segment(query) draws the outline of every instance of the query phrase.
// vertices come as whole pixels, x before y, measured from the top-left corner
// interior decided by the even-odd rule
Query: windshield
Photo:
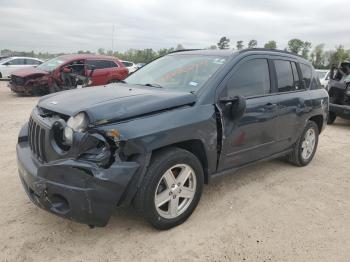
[[[57,57],[52,59],[51,59],[45,62],[38,66],[37,67],[38,69],[50,72],[57,68],[60,65],[64,63],[64,62],[68,60],[61,57]]]
[[[329,71],[316,71],[316,74],[319,79],[323,79],[326,75],[328,72]]]
[[[183,91],[194,92],[200,89],[204,84],[222,65],[226,60],[225,58],[216,56],[196,55],[188,55],[178,54],[176,55],[169,55],[158,59],[143,67],[127,78],[125,82],[129,84],[135,84],[152,86]]]

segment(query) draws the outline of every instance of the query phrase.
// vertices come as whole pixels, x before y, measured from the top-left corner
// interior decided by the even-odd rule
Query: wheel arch
[[[320,134],[321,132],[323,127],[324,119],[323,115],[314,115],[316,116],[311,116],[313,117],[309,118],[309,121],[311,121],[315,122],[318,127],[318,130]]]
[[[190,139],[192,140],[188,140],[168,145],[156,149],[152,151],[152,158],[158,151],[173,147],[181,148],[190,152],[197,157],[199,161],[200,161],[203,168],[204,178],[204,183],[207,184],[209,183],[208,166],[208,160],[207,156],[203,142],[199,139]]]

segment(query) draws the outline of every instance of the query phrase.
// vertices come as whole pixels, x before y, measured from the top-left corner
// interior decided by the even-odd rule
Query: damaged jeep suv
[[[93,226],[105,226],[116,207],[132,204],[139,210],[141,215],[156,228],[167,229],[183,223],[192,213],[199,201],[204,183],[209,183],[211,177],[228,173],[257,161],[285,157],[296,166],[306,166],[313,158],[317,147],[319,134],[325,126],[328,110],[328,94],[317,82],[315,73],[310,63],[300,57],[285,52],[260,49],[249,49],[238,52],[226,51],[192,50],[171,53],[152,62],[131,75],[122,82],[99,87],[71,90],[42,97],[32,112],[29,121],[21,129],[18,140],[17,153],[20,178],[29,197],[36,205],[57,215]]]

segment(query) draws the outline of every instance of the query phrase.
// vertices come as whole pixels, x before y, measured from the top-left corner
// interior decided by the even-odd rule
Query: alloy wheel
[[[190,205],[194,197],[196,192],[196,188],[197,184],[195,172],[189,165],[185,164],[178,164],[168,169],[162,176],[156,188],[154,202],[156,209],[159,215],[163,217],[168,219],[172,219],[177,217],[186,211]]]
[[[309,128],[305,134],[304,139],[301,145],[302,149],[301,155],[304,160],[308,160],[312,155],[315,147],[316,140],[316,136],[315,132],[313,128]]]

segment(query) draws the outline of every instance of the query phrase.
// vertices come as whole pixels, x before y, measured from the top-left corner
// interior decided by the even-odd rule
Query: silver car
[[[28,67],[34,67],[41,64],[43,61],[39,59],[30,57],[10,57],[4,59],[0,61],[0,78],[9,78],[10,75],[16,70]]]

